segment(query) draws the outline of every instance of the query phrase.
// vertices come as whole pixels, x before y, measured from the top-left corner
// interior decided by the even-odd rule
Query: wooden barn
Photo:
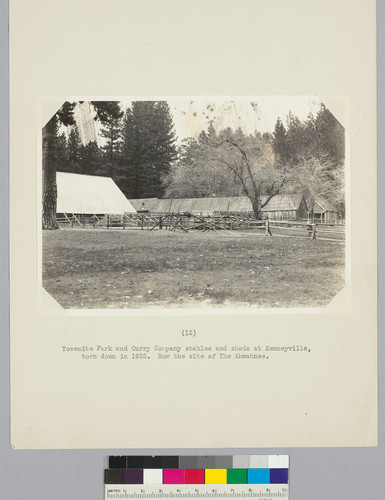
[[[313,201],[311,209],[309,206],[309,217],[313,219],[316,222],[333,223],[337,223],[341,218],[338,211],[336,207],[332,205],[329,201],[324,199],[318,198]]]
[[[57,172],[57,217],[59,220],[64,219],[79,220],[83,217],[100,217],[114,214],[135,213],[136,211],[112,179],[107,177],[61,172]]]
[[[273,197],[262,209],[263,214],[270,220],[289,220],[306,219],[308,214],[307,206],[303,194],[281,194]],[[263,203],[263,196],[262,201]]]
[[[240,196],[238,197],[187,198],[183,199],[160,199],[156,198],[138,199],[131,199],[130,201],[133,207],[139,212],[162,213],[190,213],[203,216],[210,216],[229,213],[234,214],[253,214],[252,204],[247,196]],[[286,194],[282,195],[277,195],[268,202],[262,209],[264,216],[272,220],[285,220],[303,218],[307,218],[307,209],[305,201],[301,194]],[[266,197],[262,197],[262,204],[266,199]]]
[[[222,213],[252,213],[252,208],[251,203],[248,197],[243,196],[241,197],[223,197],[201,198],[167,199],[150,198],[148,199],[135,199],[130,201],[134,208],[138,211],[145,211],[153,213],[190,213],[203,216],[210,216]]]

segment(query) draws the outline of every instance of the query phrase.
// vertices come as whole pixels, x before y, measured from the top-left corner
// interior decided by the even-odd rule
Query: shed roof
[[[181,213],[189,212],[194,213],[234,212],[245,213],[253,211],[250,199],[246,196],[240,196],[238,197],[223,197],[201,198],[167,199],[148,198],[144,199],[131,199],[130,201],[136,210],[148,210],[149,212],[162,213],[168,212]],[[265,207],[261,211],[292,210],[298,209],[303,198],[301,194],[287,194],[283,195],[277,195],[270,200]],[[267,199],[263,196],[261,202]]]
[[[57,189],[58,193],[57,204],[57,213],[94,214],[122,214],[125,212],[137,212],[115,183],[110,177],[105,177],[62,172],[57,172]]]
[[[314,200],[314,213],[334,212],[338,213],[338,212],[337,208],[328,201],[322,198],[318,198]]]
[[[187,212],[194,213],[234,212],[252,212],[252,206],[249,198],[245,196],[239,197],[215,197],[209,198],[159,199],[155,198],[147,199],[135,199],[130,201],[136,210],[147,210],[151,212],[166,212],[183,213]]]
[[[277,195],[272,198],[262,209],[262,211],[276,211],[297,210],[300,205],[303,198],[303,194],[280,194],[282,195]],[[262,197],[262,204],[265,199],[267,197]]]

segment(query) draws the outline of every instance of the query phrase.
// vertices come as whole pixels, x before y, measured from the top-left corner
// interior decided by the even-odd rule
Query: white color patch
[[[269,468],[289,468],[289,455],[269,455],[268,460],[268,464]]]
[[[163,484],[163,469],[144,469],[143,476],[143,480],[144,484]]]

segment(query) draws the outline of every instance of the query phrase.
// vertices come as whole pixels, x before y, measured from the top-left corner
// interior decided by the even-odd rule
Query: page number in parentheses
[[[196,335],[196,330],[194,329],[182,329],[182,336],[190,336],[195,337]]]

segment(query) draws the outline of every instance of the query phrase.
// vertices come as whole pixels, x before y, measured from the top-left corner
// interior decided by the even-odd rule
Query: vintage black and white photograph
[[[345,223],[347,215],[346,192],[345,130],[342,123],[324,103],[314,96],[257,96],[252,98],[133,98],[68,100],[60,105],[42,128],[42,282],[44,289],[65,309],[204,308],[313,308],[326,307],[345,285]]]

